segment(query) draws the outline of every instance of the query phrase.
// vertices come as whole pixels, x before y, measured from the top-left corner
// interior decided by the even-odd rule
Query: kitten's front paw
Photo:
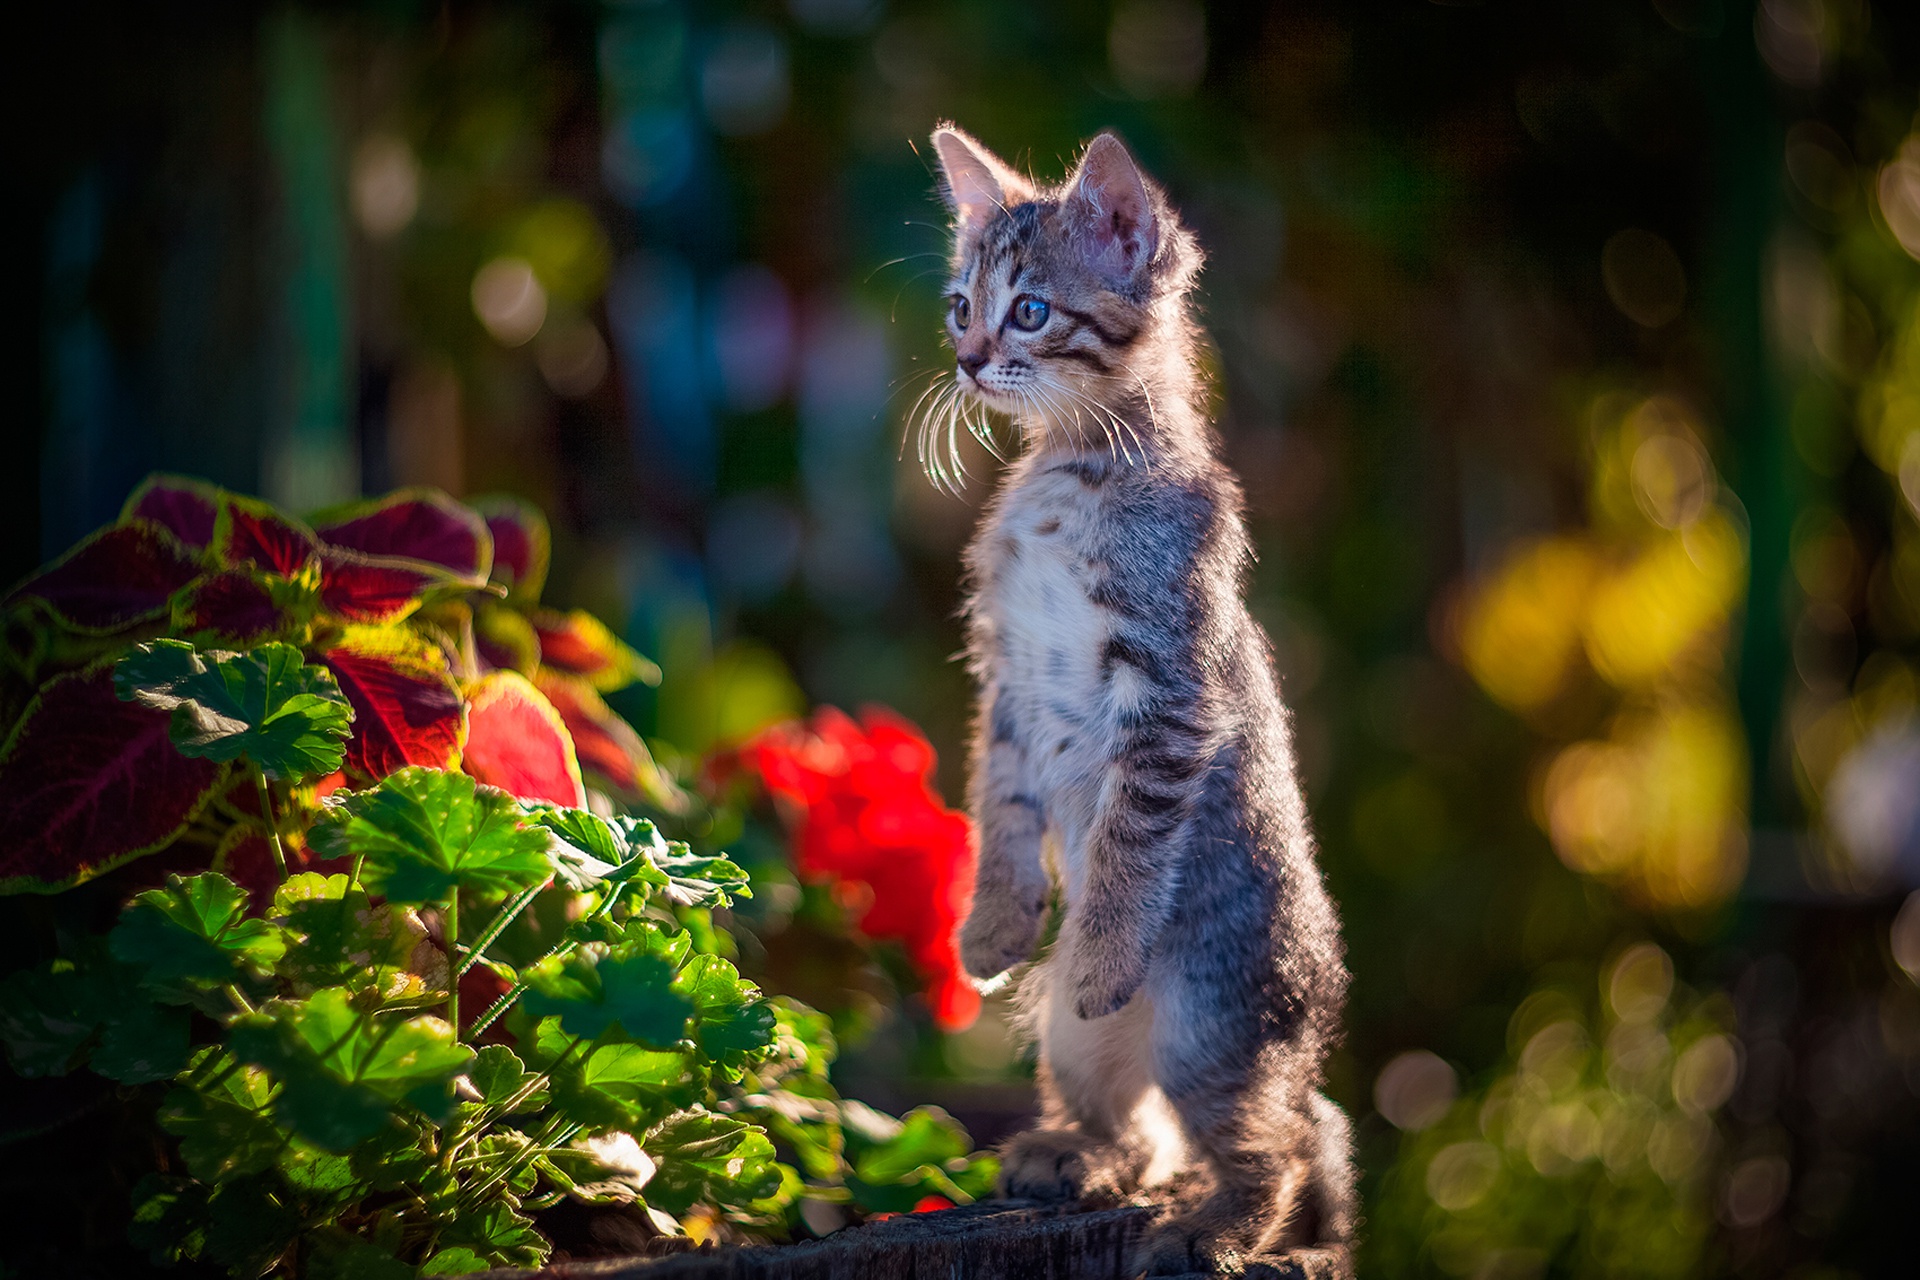
[[[1118,1198],[1125,1193],[1117,1151],[1077,1131],[1036,1129],[1013,1138],[1003,1149],[999,1186],[1004,1197],[1052,1202]]]
[[[1037,905],[978,900],[961,931],[960,952],[963,966],[970,975],[981,980],[991,979],[1028,960],[1038,941],[1045,904],[1042,898]]]

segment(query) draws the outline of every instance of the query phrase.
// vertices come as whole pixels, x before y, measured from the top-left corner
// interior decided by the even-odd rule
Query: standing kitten
[[[981,843],[974,907],[959,936],[964,966],[986,980],[1030,958],[1051,892],[1042,837],[1057,839],[1065,912],[1058,942],[1026,978],[1023,996],[1038,1043],[1042,1124],[1007,1145],[1002,1184],[1007,1195],[1053,1199],[1119,1195],[1184,1174],[1178,1209],[1146,1238],[1139,1264],[1156,1273],[1235,1268],[1258,1255],[1319,1243],[1316,1270],[1346,1274],[1355,1213],[1346,1117],[1318,1092],[1324,1055],[1337,1036],[1347,981],[1336,915],[1321,883],[1266,640],[1241,600],[1249,554],[1237,481],[1215,455],[1187,298],[1202,258],[1193,237],[1113,135],[1095,137],[1070,180],[1056,190],[1035,187],[955,127],[933,135],[955,224],[948,327],[959,365],[944,424],[949,436],[971,400],[1014,416],[1026,440],[969,548],[971,664],[981,687],[970,791]]]

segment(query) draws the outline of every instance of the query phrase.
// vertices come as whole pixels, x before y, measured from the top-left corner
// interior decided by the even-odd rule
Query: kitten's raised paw
[[[1119,1153],[1111,1146],[1074,1131],[1037,1129],[1020,1135],[1008,1142],[1002,1152],[1000,1187],[1002,1196],[1051,1202],[1119,1198],[1125,1194]]]

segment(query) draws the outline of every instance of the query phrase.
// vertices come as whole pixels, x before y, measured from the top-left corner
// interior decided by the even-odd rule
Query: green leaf
[[[461,1214],[446,1226],[441,1235],[442,1244],[451,1248],[465,1248],[495,1266],[535,1267],[545,1261],[552,1248],[534,1227],[532,1220],[520,1214],[504,1202],[494,1201],[481,1210]]]
[[[695,854],[685,843],[665,841],[651,821],[622,815],[612,820],[633,850],[644,854],[655,867],[666,875],[665,896],[676,905],[686,907],[730,906],[732,897],[752,897],[747,873],[723,854],[711,855]]]
[[[666,874],[655,867],[644,848],[636,848],[630,841],[620,819],[610,822],[586,810],[543,806],[529,807],[529,817],[555,836],[553,853],[558,877],[570,887],[584,890],[603,882],[620,884],[634,879],[664,889],[670,883]]]
[[[109,946],[116,958],[140,968],[147,983],[166,989],[185,982],[217,986],[231,981],[240,967],[267,972],[287,949],[284,933],[270,921],[246,917],[247,893],[220,873],[208,872],[189,877],[170,874],[166,886],[138,894],[110,934]]]
[[[391,774],[373,789],[349,794],[310,832],[310,842],[323,856],[364,857],[363,879],[368,889],[395,904],[412,905],[444,901],[456,888],[515,891],[540,883],[553,873],[546,831],[524,822],[518,804],[504,792],[478,788],[471,777],[412,765]]]
[[[641,1146],[659,1167],[645,1189],[649,1204],[678,1216],[698,1202],[738,1205],[772,1194],[781,1183],[773,1145],[763,1130],[739,1120],[694,1109],[671,1116],[646,1134]]]
[[[0,987],[0,1039],[4,1039],[13,1069],[25,1078],[61,1075],[79,1067],[83,1052],[100,1024],[87,993],[88,980],[68,963],[58,962],[14,973]]]
[[[532,1017],[557,1016],[563,1029],[571,1035],[594,1040],[616,1025],[626,1036],[659,1048],[670,1048],[683,1038],[692,1003],[672,987],[677,963],[672,942],[653,925],[611,948],[592,943],[564,955],[547,957],[522,974],[530,987],[521,1004]]]
[[[636,1043],[599,1046],[581,1061],[568,1063],[552,1076],[553,1106],[571,1122],[592,1130],[643,1129],[667,1114],[691,1105],[704,1081],[684,1051],[650,1049]]]
[[[462,1247],[439,1250],[420,1267],[418,1274],[423,1277],[461,1275],[490,1270],[490,1264],[471,1249]]]
[[[195,1177],[209,1184],[270,1169],[283,1142],[283,1135],[267,1111],[272,1086],[264,1071],[238,1065],[224,1052],[211,1046],[198,1052],[182,1084],[169,1091],[158,1113],[160,1126],[180,1139],[180,1154]]]
[[[443,1118],[451,1111],[453,1080],[473,1060],[473,1050],[456,1043],[446,1022],[426,1016],[403,1021],[397,1015],[375,1016],[352,1008],[346,990],[328,987],[304,1001],[277,999],[233,1023],[229,1046],[240,1060],[265,1068],[284,1084],[274,1103],[275,1115],[303,1138],[326,1150],[342,1152],[381,1131],[396,1108],[407,1105],[430,1116]]]
[[[387,994],[427,935],[423,926],[405,909],[373,904],[364,890],[356,885],[350,887],[346,876],[305,872],[292,877],[276,892],[274,910],[288,941],[286,953],[277,967],[278,974],[289,980],[298,995],[328,986],[345,985],[357,991],[371,986]]]
[[[127,1230],[130,1244],[149,1250],[155,1264],[170,1265],[199,1257],[205,1245],[208,1214],[207,1207],[208,1189],[188,1178],[151,1173],[142,1178],[131,1192],[132,1217]]]
[[[189,1058],[189,1023],[186,1011],[157,1005],[138,982],[138,971],[96,954],[83,969],[64,959],[13,975],[0,989],[0,1037],[5,1040],[14,1069],[24,1076],[61,1075],[78,1068],[83,1061],[101,1075],[132,1085],[170,1078],[184,1068]]]
[[[674,990],[686,998],[694,1008],[695,1040],[704,1056],[730,1070],[738,1069],[773,1044],[776,1015],[773,1007],[759,997],[758,987],[741,979],[733,965],[718,956],[698,955],[691,958],[673,982]]]
[[[236,1276],[258,1276],[278,1260],[297,1237],[303,1224],[300,1215],[263,1176],[226,1182],[216,1187],[209,1202],[205,1255],[223,1264]]]
[[[900,1128],[891,1138],[860,1153],[854,1160],[856,1174],[863,1181],[876,1185],[894,1183],[910,1176],[924,1166],[942,1166],[946,1161],[968,1155],[971,1143],[946,1114],[935,1108],[918,1108],[901,1118]]]
[[[495,1107],[503,1105],[522,1089],[535,1076],[507,1046],[489,1045],[480,1049],[466,1074],[469,1082],[480,1095],[484,1106]],[[546,1093],[541,1089],[524,1100],[509,1114],[534,1110],[545,1103]]]
[[[163,639],[138,646],[115,667],[115,686],[121,699],[173,713],[169,736],[185,756],[228,762],[245,755],[269,777],[296,781],[333,772],[341,766],[354,714],[327,668],[307,664],[299,648],[275,642],[242,653],[199,651],[183,641]]]
[[[324,1151],[297,1140],[284,1146],[275,1163],[286,1183],[306,1200],[318,1199],[340,1202],[358,1200],[370,1189],[356,1173],[348,1156]]]
[[[327,1227],[308,1233],[306,1238],[304,1275],[310,1280],[414,1280],[416,1269],[395,1257],[391,1252],[338,1227]]]

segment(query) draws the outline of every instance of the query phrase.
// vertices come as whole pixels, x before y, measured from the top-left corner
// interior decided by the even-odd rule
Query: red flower
[[[948,809],[929,783],[936,753],[914,725],[885,709],[864,709],[859,723],[834,708],[822,708],[808,725],[795,722],[770,728],[739,750],[740,762],[759,776],[786,814],[793,830],[795,869],[804,880],[831,884],[863,933],[877,940],[899,940],[926,984],[925,996],[941,1028],[954,1031],[971,1024],[979,1012],[980,998],[961,971],[953,934],[969,906],[975,857],[971,826],[964,814]]]

